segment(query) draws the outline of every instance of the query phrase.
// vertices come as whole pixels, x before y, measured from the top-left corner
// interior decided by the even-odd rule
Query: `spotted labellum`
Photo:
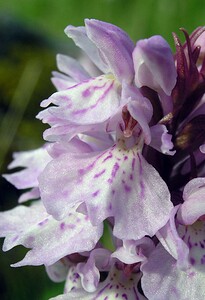
[[[9,169],[21,167],[20,171],[2,175],[18,189],[29,189],[20,196],[18,207],[0,213],[0,235],[5,238],[2,251],[7,251],[17,245],[22,245],[30,249],[20,262],[16,262],[11,266],[16,267],[28,265],[44,265],[49,278],[56,282],[65,281],[64,293],[53,298],[57,300],[83,299],[88,300],[126,299],[155,300],[194,299],[203,300],[205,293],[205,98],[205,27],[199,27],[190,36],[185,29],[180,29],[186,42],[182,43],[177,34],[173,34],[176,50],[174,54],[163,36],[156,35],[139,41],[135,44],[123,30],[111,24],[92,19],[85,19],[85,26],[80,27],[68,26],[64,31],[87,56],[82,63],[68,56],[60,54],[57,57],[58,72],[53,72],[52,81],[58,91],[40,103],[43,108],[36,117],[50,126],[44,133],[45,144],[39,149],[15,153],[13,162],[9,165]],[[28,206],[23,203],[29,201]]]

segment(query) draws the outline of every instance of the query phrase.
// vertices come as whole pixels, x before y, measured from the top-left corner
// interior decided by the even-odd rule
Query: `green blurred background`
[[[204,25],[205,11],[205,1],[179,0],[146,0],[140,1],[134,0],[0,0],[0,169],[0,173],[5,173],[7,164],[12,160],[12,151],[28,150],[39,146],[43,143],[42,132],[47,127],[34,118],[40,109],[39,103],[55,91],[50,81],[51,71],[56,69],[55,58],[57,53],[76,55],[76,50],[73,44],[65,35],[63,31],[68,24],[78,26],[83,25],[84,18],[94,18],[113,23],[126,30],[134,41],[156,34],[160,34],[170,42],[172,48],[174,49],[171,32],[179,32],[179,27],[184,27],[190,32],[200,25]],[[26,251],[19,246],[9,252],[0,254],[0,299],[25,300],[41,299],[43,300],[61,293],[63,289],[63,284],[54,284],[47,277],[43,267],[27,267],[16,269],[10,268],[9,265],[21,259]],[[0,183],[0,211],[14,207],[20,194],[18,191],[1,178]]]

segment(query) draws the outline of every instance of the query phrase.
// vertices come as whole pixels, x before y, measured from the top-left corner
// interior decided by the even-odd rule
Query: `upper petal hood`
[[[88,37],[86,31],[85,27],[81,26],[82,27],[75,27],[70,25],[65,29],[65,33],[69,36],[68,37],[72,38],[76,45],[82,49],[100,70],[104,72],[102,73],[107,73],[109,72],[109,68],[103,60],[102,60],[99,49],[96,46]]]
[[[133,53],[133,57],[135,72],[135,82],[138,87],[147,86],[157,91],[161,88],[167,95],[170,95],[176,83],[176,79],[177,75],[173,56],[170,47],[166,41],[160,36],[154,36],[150,38],[138,41],[135,48]]]
[[[134,44],[126,33],[118,27],[108,23],[92,19],[90,20],[86,19],[85,22],[87,35],[93,42],[99,50],[103,58],[110,69],[110,72],[113,73],[116,78],[121,82],[124,80],[127,82],[132,82],[134,75],[134,69],[132,59],[132,52],[134,48]]]

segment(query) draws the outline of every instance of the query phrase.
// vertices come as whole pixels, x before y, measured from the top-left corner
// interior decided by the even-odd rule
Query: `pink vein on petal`
[[[74,115],[76,115],[85,113],[90,110],[95,108],[101,101],[105,100],[107,95],[112,88],[114,84],[114,80],[103,94],[96,102],[96,103],[87,108],[82,109],[74,111],[73,114]],[[104,88],[104,87],[106,84],[106,82],[103,86],[99,87],[93,87],[93,89],[99,89]]]

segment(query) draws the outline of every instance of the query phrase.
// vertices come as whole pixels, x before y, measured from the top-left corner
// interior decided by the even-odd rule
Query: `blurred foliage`
[[[76,26],[83,25],[84,18],[95,18],[114,23],[128,32],[134,40],[156,34],[161,34],[171,40],[171,31],[178,31],[178,27],[186,27],[189,31],[200,25],[203,25],[204,21],[205,2],[197,0],[148,0],[144,1],[140,0],[60,0],[10,0],[2,1],[1,8],[2,13],[7,14],[7,12],[25,20],[29,26],[34,27],[58,38],[63,38],[63,30],[68,24],[72,24]]]
[[[204,25],[205,2],[197,0],[145,0],[51,0],[0,0],[0,138],[0,163],[1,173],[5,171],[8,164],[11,160],[12,152],[35,148],[43,144],[42,133],[46,126],[34,118],[39,111],[41,101],[55,91],[50,82],[51,71],[56,69],[55,60],[56,53],[60,52],[65,54],[76,55],[73,44],[65,35],[63,31],[66,26],[70,24],[77,26],[83,25],[84,18],[95,18],[116,24],[128,32],[134,41],[156,34],[161,34],[169,41],[174,50],[171,31],[179,32],[179,27],[184,27],[190,32],[200,25]],[[6,253],[0,254],[0,300],[7,300],[43,300],[61,293],[63,289],[63,284],[54,284],[48,279],[43,267],[28,267],[13,269],[8,266],[21,259],[26,252],[21,246]],[[17,190],[4,180],[0,178],[0,210],[5,210],[14,207],[20,194]],[[102,241],[106,244],[110,246],[108,241]]]

